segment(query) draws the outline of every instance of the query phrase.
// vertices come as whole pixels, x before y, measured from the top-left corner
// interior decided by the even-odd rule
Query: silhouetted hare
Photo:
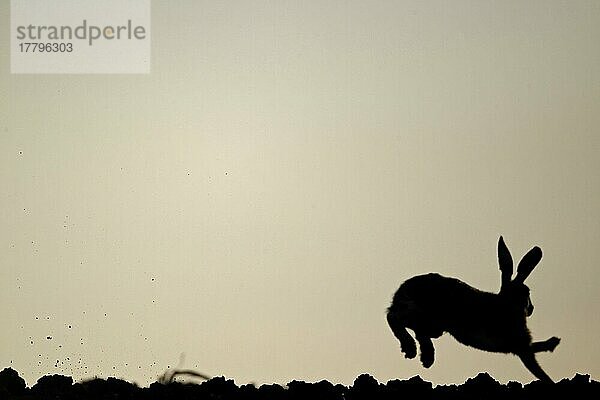
[[[519,356],[526,368],[541,381],[552,382],[551,378],[542,370],[535,357],[535,353],[543,351],[553,351],[560,341],[556,336],[542,342],[533,342],[526,321],[534,309],[529,296],[530,289],[523,283],[543,256],[540,247],[534,247],[520,260],[515,278],[511,280],[513,273],[513,259],[501,235],[498,244],[498,256],[501,275],[501,288],[498,294],[481,291],[457,279],[446,277],[433,273],[413,277],[404,282],[395,293],[387,314],[387,320],[396,338],[400,341],[401,350],[409,360],[416,356],[416,343],[405,328],[413,330],[420,347],[422,364],[426,368],[430,367],[434,360],[434,349],[431,339],[440,337],[444,332],[448,332],[462,344],[491,352],[511,353]]]

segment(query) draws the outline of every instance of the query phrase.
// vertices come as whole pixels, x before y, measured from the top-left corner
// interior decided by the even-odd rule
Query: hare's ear
[[[519,283],[523,283],[530,274],[535,267],[540,261],[542,257],[542,251],[539,247],[535,246],[522,258],[518,265],[517,270],[517,274],[514,281]]]
[[[500,236],[498,244],[498,254],[499,268],[501,272],[501,287],[505,287],[509,283],[510,283],[513,272],[513,261],[510,252],[507,247],[502,236]]]

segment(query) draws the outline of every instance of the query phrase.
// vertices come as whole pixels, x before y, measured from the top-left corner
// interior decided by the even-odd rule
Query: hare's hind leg
[[[420,350],[420,359],[423,367],[428,368],[433,364],[434,360],[434,353],[435,353],[431,337],[422,334],[416,331],[416,338],[419,344]]]
[[[406,358],[411,359],[416,356],[416,344],[414,340],[407,330],[406,331],[405,323],[397,312],[388,309],[387,320],[389,325],[392,331],[395,336],[400,342],[401,350],[405,355]]]

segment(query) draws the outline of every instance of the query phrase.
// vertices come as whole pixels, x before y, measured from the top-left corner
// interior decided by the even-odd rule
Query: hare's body
[[[388,314],[405,321],[405,327],[417,332],[424,333],[435,339],[445,332],[449,333],[460,343],[486,351],[506,353],[517,353],[517,347],[523,348],[529,345],[531,338],[527,330],[507,331],[505,326],[526,325],[524,310],[520,314],[507,312],[511,307],[500,295],[481,291],[457,279],[445,277],[434,273],[416,276],[403,283],[395,294]],[[422,287],[427,287],[431,291],[423,292]]]
[[[541,258],[541,250],[536,247],[525,256],[519,265],[519,272],[512,282],[512,261],[501,237],[499,245],[499,255],[502,273],[502,289],[498,294],[481,291],[457,279],[445,277],[434,273],[412,277],[403,283],[395,294],[387,315],[388,322],[394,334],[398,339],[407,358],[416,357],[416,343],[405,328],[413,330],[421,350],[421,361],[425,367],[431,366],[434,360],[434,350],[431,339],[436,338],[447,332],[463,344],[486,351],[515,354],[519,356],[527,368],[540,380],[551,381],[536,362],[534,353],[541,351],[553,351],[560,340],[556,337],[546,341],[533,343],[525,320],[533,311],[529,296],[529,289],[522,282]]]

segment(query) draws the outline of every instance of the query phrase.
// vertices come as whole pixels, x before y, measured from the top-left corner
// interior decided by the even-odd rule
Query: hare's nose
[[[530,303],[527,308],[527,316],[531,316],[534,310],[534,306]]]

